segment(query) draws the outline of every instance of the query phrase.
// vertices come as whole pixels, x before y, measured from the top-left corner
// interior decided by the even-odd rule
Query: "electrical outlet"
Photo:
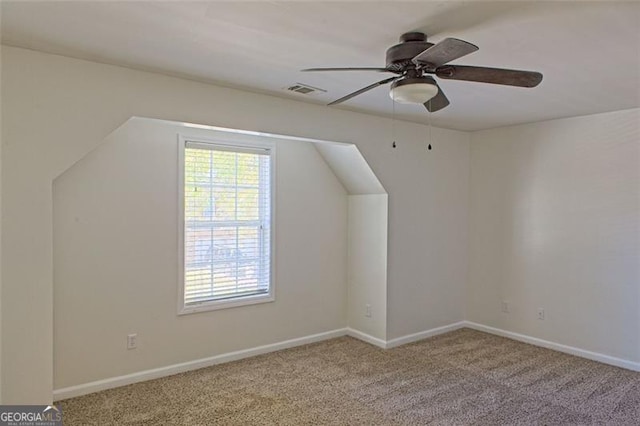
[[[539,308],[538,311],[538,319],[540,320],[544,320],[545,318],[545,312],[543,308]]]
[[[509,302],[507,301],[502,301],[501,310],[504,313],[509,313],[510,311]]]
[[[372,315],[372,309],[370,304],[366,304],[365,309],[365,316],[367,317],[371,317]]]
[[[136,349],[137,347],[137,334],[135,333],[133,334],[131,334],[127,335],[127,349]]]

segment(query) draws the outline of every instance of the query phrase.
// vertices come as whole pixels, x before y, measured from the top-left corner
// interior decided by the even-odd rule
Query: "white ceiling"
[[[401,32],[424,30],[436,42],[449,36],[463,39],[479,46],[481,50],[452,63],[534,70],[544,73],[544,80],[538,88],[528,89],[447,80],[439,82],[452,104],[431,116],[431,123],[437,126],[463,130],[475,130],[528,122],[631,108],[640,106],[640,2],[468,2],[158,2],[20,2],[2,1],[1,31],[3,44],[153,71],[315,103],[326,103],[388,76],[376,73],[300,73],[301,68],[331,66],[384,66],[386,48],[396,43]],[[335,107],[389,116],[394,113],[387,87],[380,87]],[[426,123],[429,115],[421,105],[395,105],[395,116],[401,119]],[[326,89],[328,93],[309,96],[286,92],[282,88],[297,82]]]

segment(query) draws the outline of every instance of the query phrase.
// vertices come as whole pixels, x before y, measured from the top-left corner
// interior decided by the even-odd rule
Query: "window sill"
[[[178,315],[185,315],[203,312],[219,310],[251,305],[265,303],[269,303],[275,301],[275,296],[272,294],[263,294],[261,295],[256,295],[217,301],[204,302],[196,305],[183,306],[178,310]]]

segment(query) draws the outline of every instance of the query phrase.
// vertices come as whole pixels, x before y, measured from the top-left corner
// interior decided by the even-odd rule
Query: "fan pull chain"
[[[396,135],[395,128],[395,100],[392,99],[392,140],[393,140],[392,144],[392,148],[396,148],[397,146],[395,139],[395,133]]]
[[[428,138],[428,145],[427,149],[432,151],[432,144],[431,146],[432,139],[432,135],[431,116],[431,112],[427,110]],[[429,109],[431,109],[431,99],[427,102],[429,102]]]

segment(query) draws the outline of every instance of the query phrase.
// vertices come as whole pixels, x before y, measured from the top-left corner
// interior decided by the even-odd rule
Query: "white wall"
[[[363,195],[349,195],[348,204],[348,326],[353,329],[385,341],[387,337],[387,257],[388,235],[387,231],[388,223],[388,194],[365,194]],[[368,317],[366,308],[368,304],[371,308]]]
[[[2,337],[2,392],[5,403],[43,403],[51,401],[53,385],[53,315],[52,180],[101,143],[106,136],[133,115],[336,141],[355,143],[389,194],[388,318],[387,337],[392,338],[461,320],[463,316],[467,257],[467,204],[469,134],[433,128],[434,151],[426,151],[426,126],[396,122],[397,149],[391,148],[392,120],[240,91],[149,73],[8,47],[2,47],[2,127],[4,144],[2,156]]]
[[[2,385],[3,381],[2,377],[2,340],[3,342],[2,333],[2,261],[1,263],[2,255],[2,244],[0,244],[0,404],[3,404],[2,391]],[[2,154],[3,140],[2,114],[1,112],[2,106],[0,103],[0,242],[2,237]],[[0,100],[2,97],[2,80],[1,76],[2,72],[2,68],[1,64],[2,58],[2,45],[0,45]]]
[[[472,135],[471,152],[470,275],[467,297],[467,320],[637,362],[640,358],[640,109],[551,121],[478,132]],[[510,314],[501,313],[502,300],[510,303]],[[546,320],[537,320],[537,308],[545,308]]]
[[[356,146],[343,144],[331,143],[315,143],[315,147],[341,182],[350,195],[365,194],[386,194],[385,190]]]
[[[374,342],[371,338],[378,339],[378,343],[387,341],[387,270],[388,248],[388,196],[384,188],[356,147],[352,145],[321,143],[314,145],[348,192],[348,258],[347,267],[348,271],[347,324],[350,329],[365,334],[360,336]]]
[[[410,135],[399,129],[398,148],[386,156],[384,165],[379,170],[373,167],[389,195],[389,214],[388,315],[387,338],[392,339],[460,321],[464,316],[464,296],[467,279],[468,221],[469,147],[468,143],[469,133],[445,133],[433,129],[433,151],[427,151],[427,132],[423,127],[423,133],[417,136],[417,143],[405,144]]]
[[[276,141],[275,258],[274,279],[276,286],[276,302],[181,316],[176,316],[178,264],[178,184],[177,133],[193,137],[226,138],[216,132],[186,128],[154,120],[132,119],[113,134],[98,148],[55,180],[53,193],[54,269],[54,385],[56,389],[212,356],[242,349],[343,328],[346,322],[347,193],[310,142]],[[138,349],[126,350],[126,334],[138,333]]]

